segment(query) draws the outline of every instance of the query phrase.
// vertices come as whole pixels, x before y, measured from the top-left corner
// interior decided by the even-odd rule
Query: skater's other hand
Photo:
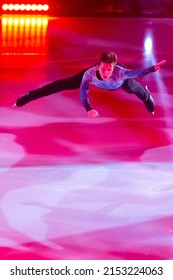
[[[163,60],[161,61],[154,66],[156,71],[160,69],[160,65],[161,66],[167,62],[167,60]]]
[[[99,115],[97,111],[93,109],[88,111],[88,116],[91,118],[99,117]]]

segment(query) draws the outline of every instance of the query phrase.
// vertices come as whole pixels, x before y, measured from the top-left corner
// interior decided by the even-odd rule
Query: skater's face
[[[105,80],[106,80],[111,76],[114,69],[115,64],[113,63],[109,63],[101,62],[101,63],[98,67],[99,73],[102,79]]]

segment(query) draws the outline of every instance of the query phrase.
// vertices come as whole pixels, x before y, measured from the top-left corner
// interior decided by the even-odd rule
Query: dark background
[[[119,17],[123,16],[128,17],[173,17],[173,0],[99,0],[57,0],[50,0],[46,3],[50,3],[51,9],[51,13],[56,15],[71,16],[112,16]]]

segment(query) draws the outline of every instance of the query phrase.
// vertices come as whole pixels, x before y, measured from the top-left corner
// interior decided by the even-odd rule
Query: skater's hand
[[[99,115],[97,111],[93,109],[88,111],[88,115],[90,118],[94,118],[99,117]]]
[[[160,69],[160,65],[161,66],[167,62],[166,60],[163,60],[161,61],[154,66],[155,70],[156,71]]]

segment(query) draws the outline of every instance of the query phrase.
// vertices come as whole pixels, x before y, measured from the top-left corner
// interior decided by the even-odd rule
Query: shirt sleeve
[[[84,73],[80,87],[80,100],[82,103],[86,110],[87,111],[91,110],[93,109],[90,103],[88,95],[89,93],[90,88],[92,81],[92,76],[91,71],[92,69],[91,68],[89,69]]]
[[[124,74],[125,78],[141,78],[147,75],[152,72],[155,72],[156,71],[154,66],[146,68],[144,68],[135,70],[127,69],[125,70]]]

